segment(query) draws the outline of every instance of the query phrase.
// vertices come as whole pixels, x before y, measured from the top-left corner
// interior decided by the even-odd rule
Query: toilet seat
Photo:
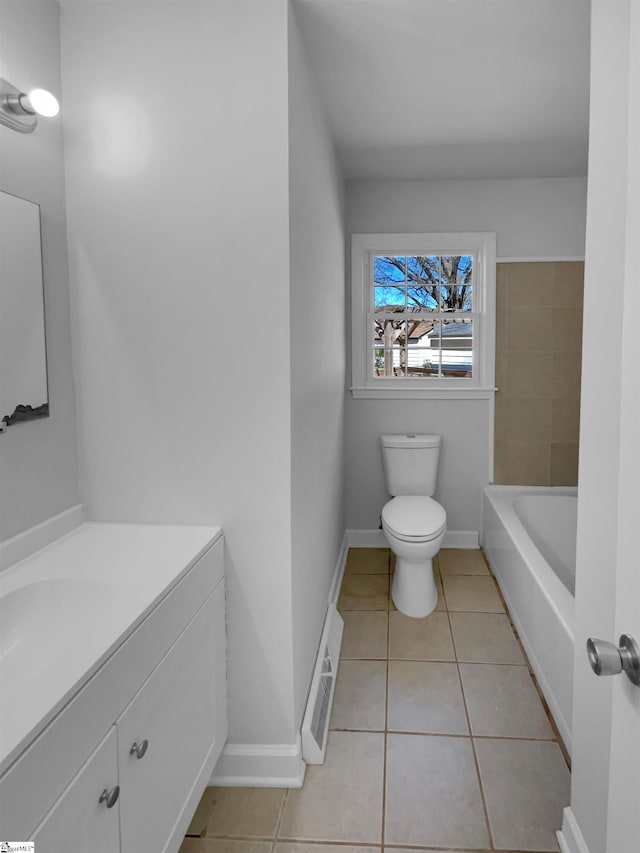
[[[446,514],[444,508],[429,496],[396,496],[382,508],[382,521],[384,526],[390,534],[401,540],[409,542],[426,542],[434,539],[441,535],[446,528]]]

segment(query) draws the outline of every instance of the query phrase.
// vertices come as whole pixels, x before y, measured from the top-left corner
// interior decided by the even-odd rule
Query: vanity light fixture
[[[50,93],[43,89],[35,89],[28,93],[22,92],[4,79],[0,77],[0,123],[22,133],[29,133],[36,129],[38,115],[45,117],[55,117],[59,111],[59,105],[57,99]]]

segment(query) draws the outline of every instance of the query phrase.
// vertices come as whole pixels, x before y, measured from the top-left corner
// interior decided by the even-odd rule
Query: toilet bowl
[[[438,594],[434,578],[432,560],[441,548],[446,531],[446,513],[442,506],[427,495],[402,495],[393,498],[382,508],[382,528],[390,548],[396,557],[396,561],[391,593],[396,609],[408,616],[421,619],[431,613],[437,606]]]

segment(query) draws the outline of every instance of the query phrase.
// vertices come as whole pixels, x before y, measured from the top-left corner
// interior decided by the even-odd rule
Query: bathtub
[[[576,530],[577,492],[575,488],[553,487],[489,486],[484,489],[482,501],[482,525],[480,541],[492,570],[497,579],[534,672],[567,750],[571,751],[572,694],[574,634],[575,537]]]

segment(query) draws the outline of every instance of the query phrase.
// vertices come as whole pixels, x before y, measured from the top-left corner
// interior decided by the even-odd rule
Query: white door
[[[563,853],[640,853],[640,690],[623,675],[596,677],[589,667],[585,645],[588,636],[616,643],[623,632],[640,640],[640,561],[637,554],[640,525],[640,280],[637,257],[640,251],[640,0],[591,0],[590,134],[585,277],[583,368],[581,412],[578,547],[575,612],[576,647],[575,652],[571,806],[566,809],[560,839]]]
[[[629,132],[627,176],[627,223],[624,286],[620,427],[620,454],[618,520],[618,553],[616,577],[615,641],[623,633],[632,634],[640,643],[640,558],[638,546],[640,522],[640,277],[637,264],[640,247],[640,2],[630,3],[630,19]],[[612,720],[607,842],[607,853],[640,853],[640,689],[624,675],[615,676]]]

